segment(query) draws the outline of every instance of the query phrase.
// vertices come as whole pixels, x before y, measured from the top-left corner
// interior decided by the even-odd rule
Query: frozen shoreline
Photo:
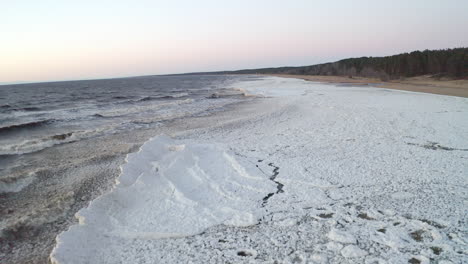
[[[261,100],[254,109],[238,119],[230,117],[222,125],[186,135],[180,134],[176,140],[158,137],[144,144],[140,152],[129,156],[118,186],[112,192],[101,197],[79,213],[84,221],[59,236],[58,243],[51,256],[56,263],[113,263],[117,261],[138,262],[160,261],[164,263],[193,262],[199,263],[222,262],[308,262],[405,263],[412,259],[424,263],[432,259],[461,263],[466,260],[467,226],[466,219],[468,138],[467,99],[360,87],[335,87],[295,80],[269,77],[259,81],[237,83],[233,87],[269,97]],[[160,184],[163,177],[168,184]]]

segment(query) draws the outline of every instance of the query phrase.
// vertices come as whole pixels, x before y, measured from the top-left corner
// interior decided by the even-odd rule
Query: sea
[[[228,98],[226,89],[238,76],[156,76],[100,80],[59,82],[0,86],[0,155],[20,155],[39,151],[57,144],[61,144],[125,130],[130,130],[158,125],[162,121],[203,111],[214,104],[211,99],[219,99],[219,94],[224,94],[223,99]]]
[[[248,99],[243,90],[234,88],[239,81],[259,79],[255,76],[225,75],[174,75],[170,76],[150,76],[126,78],[5,85],[0,85],[0,260],[42,262],[55,244],[55,236],[76,221],[74,214],[91,200],[112,188],[128,153],[135,152],[145,141],[161,132],[160,128],[175,120],[183,124],[185,118],[198,118],[220,111],[231,105]]]
[[[201,114],[239,99],[239,93],[227,87],[245,77],[218,75],[181,75],[177,76],[151,76],[128,78],[40,83],[9,85],[0,86],[0,193],[9,191],[2,178],[9,178],[9,185],[14,186],[14,179],[8,177],[14,162],[19,156],[37,152],[56,145],[79,141],[94,137],[159,126],[165,121],[197,114]],[[19,191],[15,186],[11,191]]]

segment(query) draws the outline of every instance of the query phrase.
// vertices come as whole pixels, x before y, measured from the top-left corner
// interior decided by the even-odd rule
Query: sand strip
[[[417,92],[454,96],[455,96],[468,98],[468,80],[436,80],[427,76],[423,76],[408,78],[401,80],[393,80],[384,82],[378,79],[374,78],[353,77],[351,78],[343,76],[324,76],[302,75],[278,74],[270,74],[267,76],[274,76],[288,78],[297,78],[317,82],[331,83],[350,84],[374,86],[384,88]]]

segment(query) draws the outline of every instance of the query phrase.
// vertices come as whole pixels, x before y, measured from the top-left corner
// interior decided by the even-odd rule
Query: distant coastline
[[[435,80],[444,79],[468,79],[468,48],[455,48],[453,49],[415,51],[409,53],[403,53],[391,56],[379,57],[365,57],[344,59],[339,61],[306,66],[247,69],[232,71],[202,72],[186,73],[191,75],[196,74],[278,74],[301,75],[336,76],[348,76],[357,77],[377,78],[383,81],[427,75],[431,75]]]
[[[463,97],[468,98],[468,48],[453,48],[455,49],[431,50],[417,51],[382,57],[371,57],[349,58],[334,62],[306,66],[247,69],[231,71],[199,72],[180,74],[174,75],[236,74],[245,74],[266,75],[291,78],[297,78],[312,81],[330,83],[365,84],[391,89]]]
[[[327,83],[374,86],[384,88],[417,92],[454,96],[463,97],[468,98],[468,79],[453,79],[437,80],[430,76],[420,76],[395,80],[382,81],[376,78],[355,77],[337,76],[304,75],[282,74],[265,74],[265,75],[289,78],[296,78],[310,81]]]
[[[382,57],[365,57],[344,59],[339,61],[306,66],[290,66],[226,71],[196,72],[153,75],[131,76],[104,78],[95,78],[79,80],[74,79],[68,80],[42,81],[38,82],[26,81],[0,82],[0,86],[7,85],[20,85],[36,83],[69,82],[114,79],[142,78],[156,76],[210,75],[235,75],[239,74],[256,75],[266,75],[293,78],[329,83],[355,83],[378,86],[384,88],[436,94],[463,97],[468,98],[468,47],[450,49],[417,51]]]

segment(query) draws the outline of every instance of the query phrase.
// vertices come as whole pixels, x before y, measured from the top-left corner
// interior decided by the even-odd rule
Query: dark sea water
[[[227,87],[235,82],[248,77],[213,75],[186,75],[184,76],[154,76],[114,79],[59,82],[12,85],[0,86],[0,193],[17,192],[30,182],[21,182],[28,172],[24,163],[20,163],[22,156],[34,154],[40,157],[40,151],[59,145],[97,137],[136,130],[153,128],[160,125],[165,121],[190,116],[203,114],[240,99],[241,93]]]
[[[201,75],[186,76],[153,76],[113,79],[6,85],[0,86],[0,263],[45,263],[59,233],[76,221],[74,214],[92,200],[112,188],[128,153],[135,152],[148,139],[162,133],[171,134],[198,128],[198,121],[241,101],[250,100],[240,91],[235,89],[235,83],[244,80],[258,78],[253,76]]]
[[[157,125],[159,121],[177,117],[203,110],[208,104],[206,98],[214,93],[223,92],[223,88],[236,78],[227,76],[152,76],[132,78],[48,83],[13,85],[0,86],[0,155],[22,154],[38,151],[53,145],[69,142],[100,135],[106,133],[113,133],[123,130],[129,130],[144,126],[152,126]]]

